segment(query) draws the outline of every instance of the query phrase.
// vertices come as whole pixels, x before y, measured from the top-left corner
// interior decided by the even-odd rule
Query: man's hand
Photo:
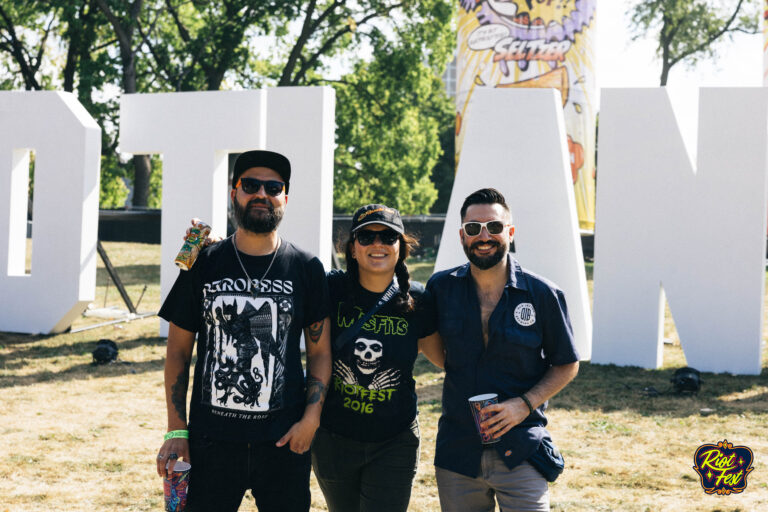
[[[187,439],[181,438],[172,438],[163,443],[156,458],[158,476],[170,478],[172,472],[178,459],[182,459],[187,462],[191,462],[189,452],[189,444]],[[169,464],[166,470],[166,463]]]
[[[203,239],[201,247],[204,248],[212,244],[223,240],[222,237],[211,232],[205,239]],[[196,218],[191,219],[191,223],[192,227],[188,228],[185,233],[184,240],[190,235],[191,229],[195,227],[199,223],[203,220]]]
[[[524,401],[520,398],[512,398],[500,403],[487,406],[481,410],[481,414],[493,414],[493,416],[481,423],[481,428],[495,439],[499,438],[524,420],[529,414],[529,410]]]
[[[515,397],[498,404],[490,405],[482,409],[482,413],[497,413],[492,417],[481,423],[481,427],[495,438],[499,438],[524,420],[530,412],[526,403],[520,398]],[[579,361],[550,367],[542,378],[534,387],[527,391],[525,395],[535,409],[548,400],[565,387],[578,374]]]
[[[305,453],[310,447],[316,431],[319,425],[318,421],[314,419],[306,417],[293,425],[285,435],[281,439],[277,441],[276,446],[281,447],[290,442],[290,450],[298,454]]]

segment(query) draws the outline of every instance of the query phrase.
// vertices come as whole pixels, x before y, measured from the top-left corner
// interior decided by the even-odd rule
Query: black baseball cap
[[[353,233],[366,225],[375,224],[381,224],[391,228],[400,234],[404,234],[404,226],[399,211],[393,208],[378,204],[370,204],[360,208],[354,213],[350,232]]]
[[[252,150],[240,154],[235,161],[232,180],[232,187],[235,188],[241,175],[247,170],[254,167],[265,167],[273,170],[279,174],[285,183],[285,192],[288,193],[291,170],[291,166],[289,160],[282,154],[266,150]]]

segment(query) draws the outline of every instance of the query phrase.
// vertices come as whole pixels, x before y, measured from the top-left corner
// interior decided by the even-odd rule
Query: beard
[[[480,270],[486,270],[492,268],[504,259],[509,249],[503,247],[503,245],[494,240],[489,240],[485,241],[477,241],[469,245],[462,242],[463,249],[469,261]],[[490,245],[496,247],[496,250],[492,253],[486,256],[480,256],[474,253],[474,249],[480,245]]]
[[[235,217],[239,226],[248,231],[255,233],[268,233],[276,230],[283,217],[284,211],[282,208],[276,209],[267,200],[261,199],[253,199],[244,206],[240,204],[237,200],[233,202]],[[256,208],[256,205],[266,205],[267,209]]]

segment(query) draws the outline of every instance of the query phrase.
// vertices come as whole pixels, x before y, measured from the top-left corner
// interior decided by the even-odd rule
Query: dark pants
[[[418,424],[415,420],[411,428],[388,440],[380,442],[361,442],[334,434],[322,428],[318,429],[312,447],[312,462],[314,471],[330,512],[395,512],[407,510],[413,480],[418,465],[419,439]]]
[[[310,454],[295,454],[286,446],[277,448],[274,441],[257,443],[215,441],[205,438],[190,441],[191,468],[188,504],[188,510],[192,512],[222,512],[237,511],[246,490],[250,488],[260,512],[307,512],[310,507],[309,477],[310,473]]]

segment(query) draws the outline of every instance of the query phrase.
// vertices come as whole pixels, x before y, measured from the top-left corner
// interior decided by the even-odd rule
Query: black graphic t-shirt
[[[334,433],[360,441],[381,441],[395,436],[409,427],[417,414],[417,401],[413,376],[413,367],[418,351],[417,340],[437,331],[433,302],[428,292],[418,283],[412,282],[410,292],[416,303],[415,311],[405,314],[397,312],[392,300],[379,309],[340,350],[333,344],[333,370],[320,425]],[[327,275],[331,298],[331,334],[332,340],[370,310],[383,294],[366,291],[355,281],[351,296],[346,273],[334,271]]]
[[[322,263],[312,255],[283,240],[267,275],[259,283],[273,256],[251,256],[240,252],[240,257],[257,291],[255,298],[248,290],[246,277],[237,260],[233,240],[229,238],[202,250],[191,271],[181,271],[158,315],[186,330],[197,333],[197,355],[190,406],[189,429],[192,436],[206,435],[214,439],[267,441],[279,439],[303,414],[306,398],[304,375],[301,361],[300,338],[303,328],[328,316],[328,290]]]

